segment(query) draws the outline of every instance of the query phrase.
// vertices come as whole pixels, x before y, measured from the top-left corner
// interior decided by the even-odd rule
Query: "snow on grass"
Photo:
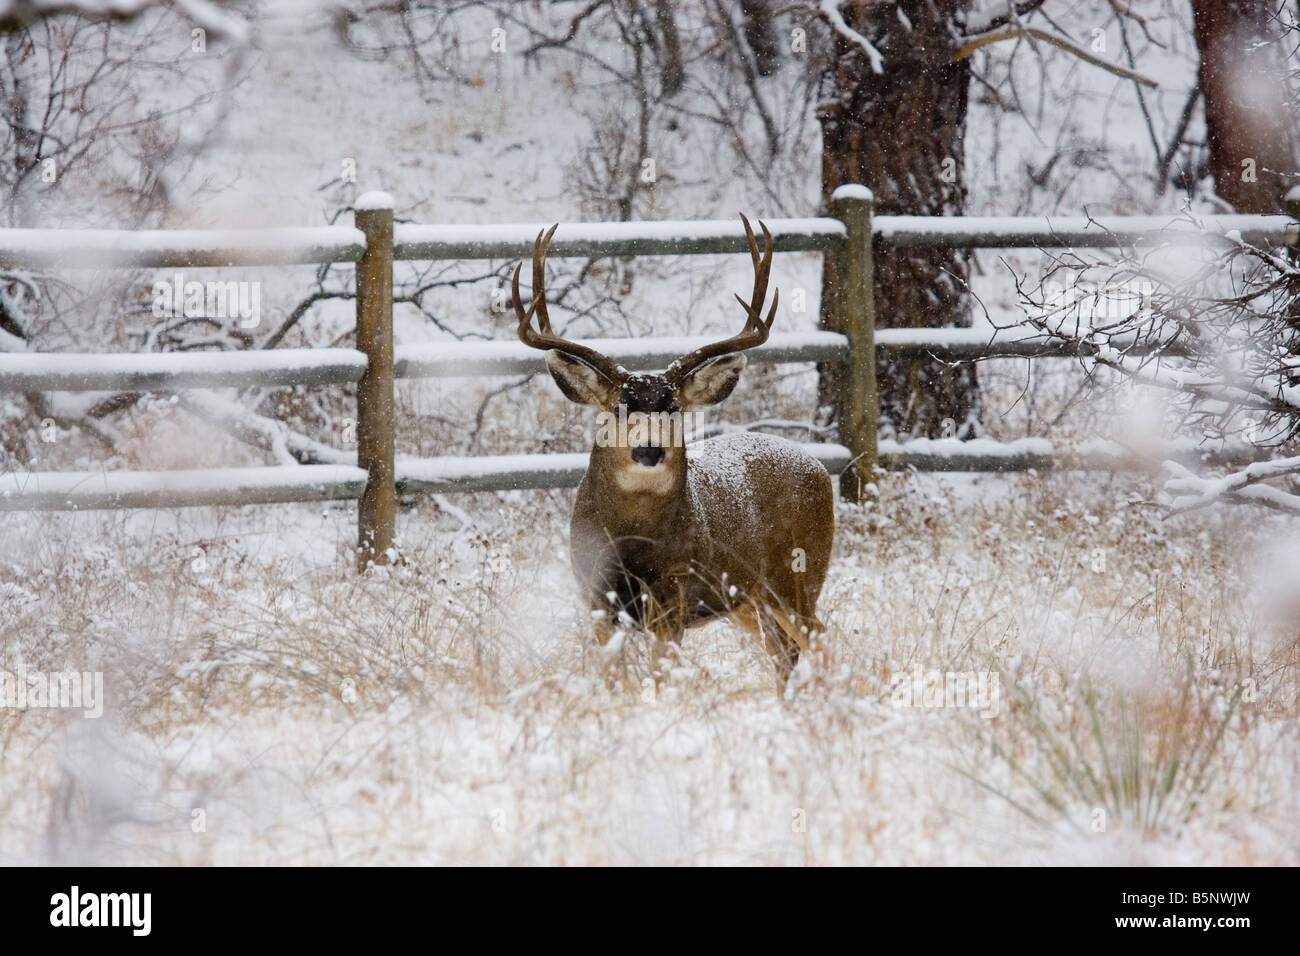
[[[0,725],[0,824],[3,862],[362,863],[1297,863],[1289,835],[1300,821],[1293,777],[1297,759],[1294,603],[1262,600],[1282,585],[1257,578],[1258,548],[1288,526],[1206,515],[1165,523],[1089,478],[897,476],[882,480],[882,501],[868,509],[841,507],[836,555],[819,610],[828,627],[818,658],[796,674],[797,692],[781,701],[762,650],[726,622],[690,631],[671,681],[657,690],[645,683],[645,649],[633,634],[612,673],[591,646],[567,562],[567,496],[552,492],[457,499],[477,520],[466,531],[424,502],[401,516],[402,565],[358,577],[351,570],[352,509],[326,505],[123,515],[6,516],[0,524],[4,666],[103,670],[109,707],[100,722],[57,711],[8,711]],[[1122,798],[1106,804],[1106,830],[1094,833],[1095,805],[1053,770],[1054,742],[1101,760],[1089,743],[1088,706],[1118,728],[1122,710],[1142,716],[1141,731],[1112,737],[1157,771],[1161,742],[1176,733],[1200,742],[1205,771],[1174,778],[1197,802],[1147,817]],[[896,674],[995,672],[1002,684],[997,716],[988,720],[969,707],[900,706],[894,694]],[[1198,728],[1225,718],[1222,739],[1211,749]]]

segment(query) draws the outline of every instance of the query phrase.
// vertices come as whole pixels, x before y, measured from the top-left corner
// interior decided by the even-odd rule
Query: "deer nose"
[[[631,449],[631,456],[633,461],[644,466],[652,467],[660,463],[664,457],[664,448],[655,446],[642,446]]]

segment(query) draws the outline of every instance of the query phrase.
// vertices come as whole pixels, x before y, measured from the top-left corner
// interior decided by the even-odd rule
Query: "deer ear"
[[[747,362],[744,354],[736,353],[716,358],[701,365],[692,371],[679,386],[679,398],[684,408],[714,405],[726,399],[734,389]]]
[[[611,407],[620,387],[609,381],[590,365],[583,361],[555,350],[546,352],[547,369],[565,397],[576,403],[604,408]]]

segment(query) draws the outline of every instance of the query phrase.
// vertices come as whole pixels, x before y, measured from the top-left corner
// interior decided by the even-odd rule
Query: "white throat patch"
[[[645,493],[662,495],[667,494],[673,490],[674,476],[673,471],[665,461],[650,467],[635,464],[615,469],[615,480],[620,490],[627,492]]]

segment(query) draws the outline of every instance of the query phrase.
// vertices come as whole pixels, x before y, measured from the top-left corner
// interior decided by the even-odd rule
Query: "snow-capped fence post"
[[[836,189],[831,198],[831,216],[844,222],[848,239],[830,254],[837,257],[834,274],[843,287],[831,298],[839,313],[832,327],[843,331],[849,342],[847,365],[842,376],[836,414],[840,443],[849,450],[851,463],[840,475],[840,491],[842,499],[856,502],[862,499],[865,486],[873,480],[878,458],[877,439],[878,399],[876,378],[874,282],[873,278],[872,225],[873,196],[868,188],[858,185],[845,185]]]
[[[394,358],[392,318],[393,296],[393,201],[387,193],[369,192],[356,199],[354,225],[366,236],[366,248],[356,266],[356,347],[367,355],[367,367],[357,386],[357,463],[367,474],[367,482],[358,504],[358,569],[364,571],[369,563],[387,564],[395,534],[396,501],[395,462]]]

